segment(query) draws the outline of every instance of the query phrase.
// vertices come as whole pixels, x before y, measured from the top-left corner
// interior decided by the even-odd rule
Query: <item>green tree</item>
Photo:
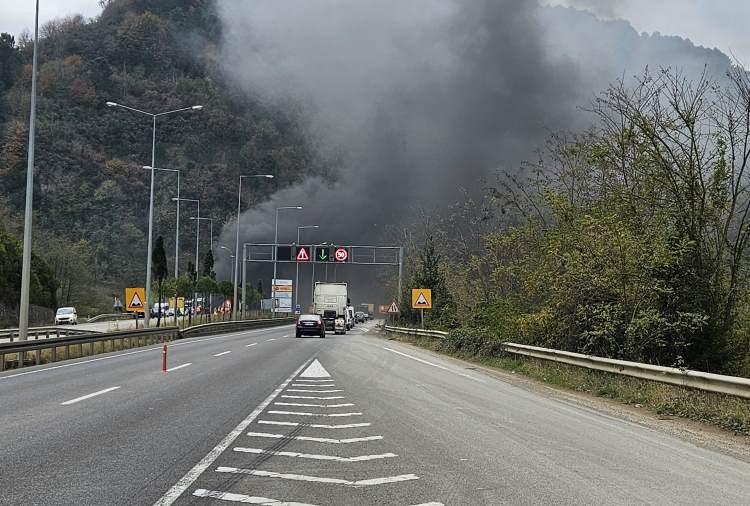
[[[207,276],[213,278],[211,279],[216,279],[216,274],[213,269],[214,267],[214,259],[212,250],[209,250],[204,259],[203,270],[203,276]]]
[[[157,236],[152,253],[152,274],[158,285],[158,301],[157,328],[160,324],[162,311],[161,303],[164,301],[163,283],[168,274],[168,270],[166,254],[164,247],[164,241],[162,236]]]
[[[196,291],[203,295],[204,300],[206,301],[210,301],[210,296],[215,293],[219,293],[219,288],[217,282],[212,278],[208,276],[202,276],[196,284]],[[210,302],[209,302],[208,313],[208,320],[211,321],[211,311]]]

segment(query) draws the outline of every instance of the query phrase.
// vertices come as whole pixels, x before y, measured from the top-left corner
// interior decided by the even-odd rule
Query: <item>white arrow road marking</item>
[[[65,406],[73,404],[90,398],[104,394],[121,388],[120,386],[116,386],[105,389],[89,394],[69,400],[61,403],[61,405]]]
[[[287,415],[302,416],[311,416],[334,417],[343,417],[356,416],[360,416],[363,414],[361,412],[341,413],[323,414],[303,412],[279,411],[273,410],[269,410],[268,413],[271,414]]]
[[[198,489],[193,492],[193,496],[205,498],[211,498],[231,502],[235,502],[247,504],[254,504],[264,506],[316,506],[311,504],[305,503],[282,501],[261,497],[251,496],[240,494],[202,489]]]
[[[291,439],[295,440],[315,442],[337,444],[344,444],[379,440],[383,440],[383,436],[371,436],[356,438],[340,439],[324,438],[305,436],[288,436],[281,434],[262,433],[254,432],[248,432],[247,435],[253,437],[259,437],[277,439]]]
[[[392,453],[387,453],[375,455],[367,455],[351,457],[343,457],[330,455],[310,454],[296,452],[280,451],[275,451],[253,448],[236,447],[232,450],[236,452],[256,454],[261,454],[277,456],[289,457],[306,459],[332,461],[349,463],[383,459],[388,458],[397,457],[397,455]]]
[[[193,364],[191,363],[186,363],[178,366],[173,367],[166,370],[166,372],[170,372],[178,370],[189,366]]]
[[[306,427],[314,428],[333,429],[344,429],[353,428],[368,427],[372,424],[368,422],[364,423],[346,424],[335,425],[319,424],[301,424],[297,422],[269,421],[265,420],[260,420],[256,423],[261,424],[275,425],[286,426],[298,426],[303,425]]]
[[[286,473],[281,473],[251,469],[244,469],[228,467],[218,467],[215,471],[223,473],[243,474],[255,476],[277,478],[298,481],[302,481],[326,483],[354,487],[370,486],[391,483],[414,480],[420,479],[415,474],[409,474],[379,478],[353,481],[335,478],[318,477]]]
[[[355,405],[353,403],[331,404],[316,404],[296,403],[278,402],[274,402],[274,405],[284,406],[307,407],[337,408],[342,407],[350,407]]]
[[[280,398],[295,399],[299,399],[322,400],[327,400],[344,399],[344,396],[329,396],[325,397],[315,396],[305,396],[285,395],[281,395]]]
[[[218,357],[231,353],[231,349],[230,351],[226,351],[212,355],[215,357]]]
[[[323,367],[317,359],[310,364],[307,369],[300,374],[300,378],[330,378],[330,375],[327,370]]]
[[[342,392],[344,391],[340,389],[324,390],[317,390],[297,389],[293,389],[291,388],[286,390],[289,392],[312,393],[335,393]]]
[[[230,445],[266,408],[283,390],[292,380],[305,366],[305,363],[295,371],[282,383],[260,404],[243,420],[217,445],[197,464],[191,469],[153,505],[155,506],[168,506],[174,503],[195,481]]]

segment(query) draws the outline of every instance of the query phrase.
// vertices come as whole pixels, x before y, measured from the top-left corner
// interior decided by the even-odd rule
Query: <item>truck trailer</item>
[[[346,283],[334,283],[316,282],[315,287],[313,301],[313,312],[321,316],[324,322],[326,330],[334,331],[336,317],[347,319],[348,291]]]

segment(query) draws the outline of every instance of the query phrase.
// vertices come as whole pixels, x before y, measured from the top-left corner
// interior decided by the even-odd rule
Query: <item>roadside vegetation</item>
[[[404,233],[410,255],[402,300],[410,301],[409,287],[432,288],[435,308],[427,313],[427,325],[452,332],[448,344],[452,351],[483,357],[496,357],[498,342],[509,341],[614,358],[735,375],[750,375],[750,300],[748,296],[748,240],[750,236],[750,79],[745,71],[737,67],[719,83],[705,77],[692,81],[670,70],[646,71],[631,87],[619,81],[604,92],[588,107],[596,125],[583,135],[555,134],[534,163],[529,163],[519,175],[502,173],[480,201],[468,197],[455,206],[453,214],[440,218],[428,217]],[[418,323],[418,314],[402,306],[402,321]]]

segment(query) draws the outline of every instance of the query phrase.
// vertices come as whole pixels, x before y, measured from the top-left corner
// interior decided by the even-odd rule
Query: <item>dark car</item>
[[[322,317],[316,314],[303,314],[298,317],[296,325],[296,337],[299,338],[305,335],[313,335],[321,338],[325,338],[325,328]]]

